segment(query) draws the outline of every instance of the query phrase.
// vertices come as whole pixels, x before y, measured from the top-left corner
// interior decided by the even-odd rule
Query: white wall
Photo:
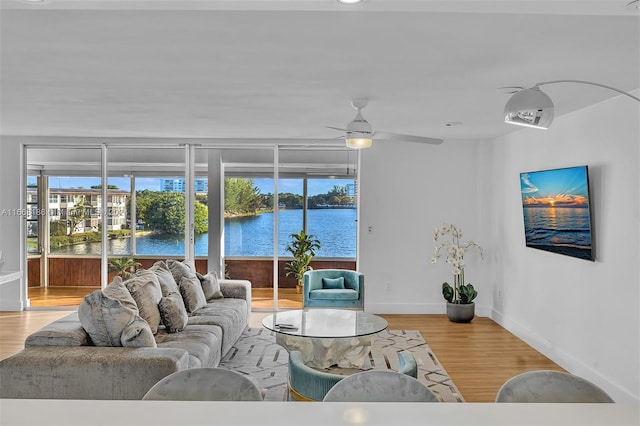
[[[362,152],[360,189],[361,203],[360,269],[366,276],[366,310],[379,313],[443,313],[445,308],[440,291],[441,281],[450,280],[451,274],[445,264],[429,264],[433,247],[432,230],[446,220],[462,227],[467,237],[478,241],[486,250],[485,262],[470,258],[465,277],[478,289],[477,314],[491,317],[565,368],[602,386],[619,402],[639,400],[640,392],[640,238],[639,157],[640,131],[638,103],[626,97],[619,97],[557,119],[548,131],[524,129],[492,141],[448,141],[439,146],[409,144],[377,143],[373,148]],[[591,262],[525,247],[519,179],[519,172],[579,165],[589,165],[595,234],[596,262]]]
[[[24,217],[13,212],[24,207],[20,200],[21,188],[20,167],[22,150],[19,141],[3,136],[0,141],[0,249],[6,262],[2,271],[23,271],[22,262],[24,258],[20,235],[20,230]],[[0,310],[22,310],[27,305],[26,294],[19,280],[0,285]]]
[[[483,145],[487,152],[486,167],[492,170],[486,185],[490,209],[491,236],[488,243],[493,253],[490,271],[491,291],[495,300],[492,318],[570,371],[603,386],[616,401],[638,401],[640,397],[640,323],[639,224],[640,220],[639,181],[640,104],[626,97],[618,97],[557,119],[548,131],[524,129]],[[587,261],[525,247],[519,180],[519,172],[587,164],[589,169],[593,219],[595,231],[595,262]]]
[[[397,142],[374,142],[373,148],[362,151],[360,184],[361,205],[360,214],[361,230],[359,250],[360,261],[359,268],[366,276],[366,309],[371,312],[384,313],[445,313],[445,303],[441,293],[441,284],[445,281],[451,282],[453,276],[450,267],[441,261],[435,264],[430,263],[434,248],[433,231],[444,222],[457,224],[465,233],[464,239],[472,239],[488,249],[483,223],[484,213],[478,209],[478,191],[481,184],[476,178],[480,142],[452,140],[437,146]],[[489,284],[483,277],[488,276],[487,263],[481,263],[478,255],[467,256],[466,280],[478,288],[479,295],[476,301],[478,314],[488,316],[492,302]]]

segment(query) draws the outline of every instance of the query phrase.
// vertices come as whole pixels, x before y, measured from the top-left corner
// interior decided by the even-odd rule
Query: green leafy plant
[[[109,272],[115,272],[124,279],[129,279],[141,264],[132,257],[125,256],[121,258],[109,258]]]
[[[312,268],[310,267],[310,263],[315,256],[317,250],[321,248],[320,242],[314,235],[308,234],[302,229],[299,233],[290,235],[291,241],[285,249],[288,252],[293,256],[293,260],[286,265],[286,276],[294,275],[296,278],[298,286],[301,286],[304,273]]]
[[[478,294],[472,284],[465,284],[464,275],[464,256],[468,253],[470,248],[477,248],[482,259],[484,258],[483,248],[473,241],[462,242],[463,233],[456,225],[444,223],[442,227],[435,229],[434,240],[437,244],[435,248],[434,257],[430,258],[432,263],[436,263],[442,256],[441,251],[446,251],[446,258],[445,262],[451,265],[454,278],[453,286],[446,282],[442,283],[442,292],[444,299],[451,303],[464,304],[469,304],[476,298]],[[450,236],[450,240],[441,241],[445,236]]]

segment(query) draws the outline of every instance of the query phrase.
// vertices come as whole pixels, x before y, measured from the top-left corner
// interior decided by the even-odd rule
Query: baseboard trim
[[[640,397],[635,395],[630,391],[621,387],[600,374],[600,373],[565,351],[559,350],[553,343],[548,341],[522,324],[505,315],[501,312],[495,309],[491,309],[490,318],[507,330],[572,374],[577,375],[591,381],[604,389],[616,402],[625,403],[636,403],[640,402]]]
[[[365,303],[365,311],[374,314],[446,314],[446,306],[444,302],[438,303],[405,304],[402,303]],[[483,317],[491,317],[491,308],[484,305],[480,305],[476,303],[476,316]]]
[[[14,300],[2,298],[0,301],[0,311],[23,311],[27,306],[27,302],[25,301],[13,299]]]

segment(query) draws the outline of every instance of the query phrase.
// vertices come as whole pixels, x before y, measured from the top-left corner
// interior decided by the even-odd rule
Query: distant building
[[[107,194],[107,202],[106,207],[102,202],[101,189],[52,188],[51,188],[50,187],[48,201],[48,212],[50,221],[66,221],[71,211],[81,204],[85,206],[85,215],[84,220],[76,225],[74,232],[78,233],[94,231],[98,230],[101,217],[101,213],[107,213],[107,230],[120,230],[126,227],[127,206],[130,195],[128,191],[108,189]],[[37,198],[34,191],[27,196],[29,200]]]
[[[179,178],[177,179],[161,179],[160,186],[162,192],[185,192],[186,187],[185,178]],[[196,178],[194,181],[195,193],[208,193],[208,179],[202,178]]]

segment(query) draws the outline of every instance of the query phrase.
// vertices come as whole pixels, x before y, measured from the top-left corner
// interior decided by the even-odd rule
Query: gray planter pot
[[[475,304],[474,302],[467,304],[456,304],[447,302],[447,315],[450,321],[455,322],[462,323],[466,323],[471,322],[474,317],[475,313]]]

